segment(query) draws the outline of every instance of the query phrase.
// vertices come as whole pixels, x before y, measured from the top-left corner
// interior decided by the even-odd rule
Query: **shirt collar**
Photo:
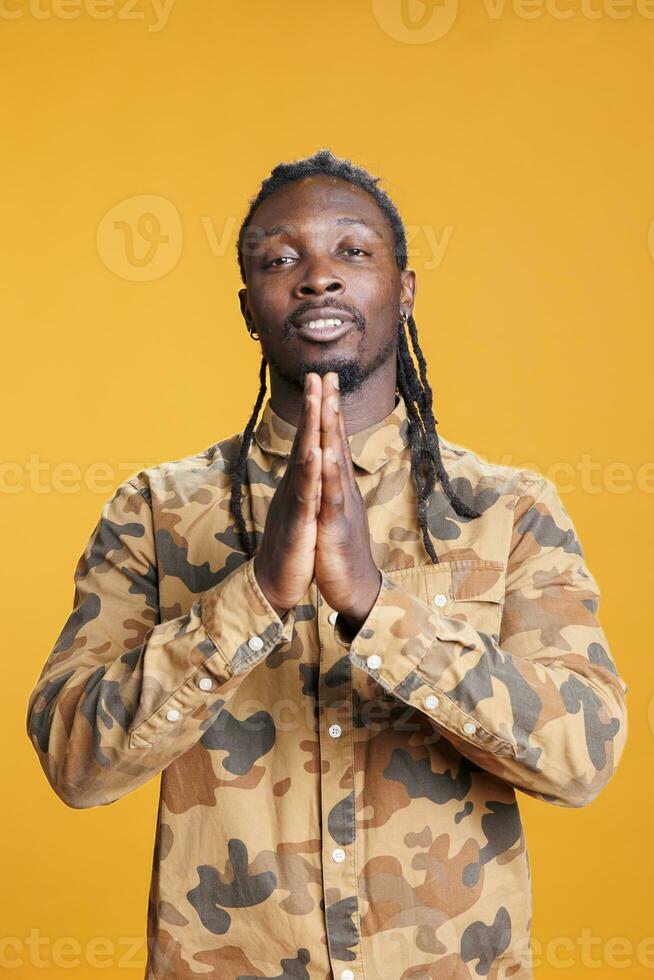
[[[406,406],[403,397],[397,392],[395,409],[383,419],[349,436],[348,441],[353,462],[362,469],[373,474],[386,462],[400,453],[410,443]],[[254,438],[261,449],[269,453],[289,457],[297,428],[283,419],[274,411],[268,396],[262,415],[254,432]]]

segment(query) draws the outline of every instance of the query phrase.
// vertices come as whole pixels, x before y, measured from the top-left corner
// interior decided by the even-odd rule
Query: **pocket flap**
[[[505,563],[499,560],[470,558],[449,560],[445,559],[438,562],[402,569],[387,571],[388,576],[431,604],[438,595],[450,601],[460,601],[473,600],[503,603],[505,595]]]
[[[500,561],[476,559],[460,560],[451,561],[451,595],[454,600],[480,600],[498,602],[504,602],[505,586],[504,564]]]

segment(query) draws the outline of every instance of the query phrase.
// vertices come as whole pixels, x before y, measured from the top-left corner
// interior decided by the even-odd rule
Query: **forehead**
[[[249,226],[251,230],[268,229],[281,224],[292,225],[300,231],[318,226],[328,227],[340,217],[359,218],[386,241],[392,244],[393,234],[389,220],[369,193],[341,178],[322,176],[299,178],[280,188],[258,206],[253,215]]]

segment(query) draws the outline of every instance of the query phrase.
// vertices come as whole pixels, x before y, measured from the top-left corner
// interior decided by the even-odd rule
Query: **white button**
[[[332,856],[333,860],[339,863],[344,861],[346,856],[344,849],[338,848],[333,851]]]
[[[248,646],[253,650],[257,651],[261,649],[264,645],[263,641],[259,635],[253,635],[248,640]]]
[[[372,654],[366,658],[366,665],[372,669],[378,668],[381,664],[381,657],[376,654]]]
[[[331,625],[335,625],[338,614],[337,612],[333,612],[328,615],[328,620]]]
[[[207,677],[202,677],[198,682],[199,687],[204,690],[211,690],[213,685],[211,678]]]
[[[425,703],[426,707],[430,708],[434,708],[438,707],[439,701],[438,697],[430,693],[425,699]]]
[[[473,734],[477,731],[477,727],[474,723],[470,722],[466,722],[463,726],[463,731],[467,734]]]
[[[446,605],[448,600],[446,594],[439,593],[434,596],[433,600],[435,605],[439,607]]]
[[[337,738],[341,735],[342,731],[341,727],[337,724],[333,724],[328,728],[329,733],[333,738]]]
[[[166,718],[171,721],[177,721],[180,717],[180,712],[174,708],[170,708],[166,713]]]
[[[349,969],[346,969],[341,972],[340,976],[341,980],[354,980],[354,975],[353,971]]]

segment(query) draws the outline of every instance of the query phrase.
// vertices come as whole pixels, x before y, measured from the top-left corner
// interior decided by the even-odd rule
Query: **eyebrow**
[[[334,223],[336,225],[363,225],[380,238],[383,236],[373,227],[368,224],[364,219],[344,216],[337,219]],[[285,232],[293,233],[293,228],[285,224],[280,224],[268,229],[264,229],[261,235],[261,239],[266,239]]]

